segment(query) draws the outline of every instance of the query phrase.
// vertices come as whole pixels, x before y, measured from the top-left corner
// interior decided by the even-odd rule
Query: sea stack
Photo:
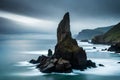
[[[43,56],[45,55],[39,56],[40,57],[36,60],[33,59],[29,62],[34,64],[36,63],[38,64],[37,67],[41,72],[46,73],[57,72],[64,73],[68,73],[72,72],[72,69],[84,70],[85,69],[88,67],[90,68],[92,67],[96,67],[95,62],[94,64],[91,60],[87,60],[86,52],[84,51],[82,47],[79,47],[76,40],[72,38],[70,28],[70,19],[68,11],[64,16],[60,23],[59,24],[57,30],[57,45],[56,43],[54,54],[49,56]],[[49,51],[48,50],[48,54],[53,52]]]
[[[68,11],[64,16],[60,23],[59,24],[57,30],[57,43],[55,47],[55,50],[54,57],[58,59],[61,58],[65,59],[66,60],[70,61],[71,64],[73,69],[84,69],[86,64],[87,60],[86,54],[82,47],[79,47],[76,40],[72,38],[70,28],[70,19]]]

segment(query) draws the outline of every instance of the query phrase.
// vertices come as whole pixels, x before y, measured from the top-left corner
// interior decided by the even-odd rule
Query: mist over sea
[[[97,64],[97,66],[97,68],[86,69],[85,71],[73,70],[73,72],[71,73],[56,73],[48,74],[42,73],[34,67],[36,66],[28,62],[32,59],[37,59],[40,55],[44,54],[45,56],[47,53],[48,49],[52,49],[54,52],[54,47],[56,44],[56,35],[44,35],[34,34],[36,35],[28,34],[22,34],[20,35],[16,34],[14,35],[10,34],[8,35],[0,35],[0,80],[119,80],[120,78],[120,64],[116,63],[119,62],[120,62],[120,54],[116,54],[113,52],[103,51],[101,50],[109,47],[109,45],[96,45],[86,42],[82,42],[78,41],[78,44],[85,49],[87,54],[88,60],[90,59]],[[104,64],[104,67],[102,67],[98,66],[98,64]],[[96,49],[93,49],[93,47],[96,47]]]

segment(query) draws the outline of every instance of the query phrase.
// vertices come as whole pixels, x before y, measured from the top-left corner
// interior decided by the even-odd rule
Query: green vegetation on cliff
[[[85,29],[78,33],[78,36],[77,34],[76,39],[81,40],[91,40],[94,36],[101,35],[105,33],[113,27],[114,26],[108,26],[106,27],[101,27],[93,29]]]
[[[120,23],[116,25],[111,29],[104,35],[104,39],[108,42],[120,42]]]
[[[92,40],[92,42],[98,44],[96,43],[101,44],[105,44],[103,43],[107,44],[111,44],[120,42],[120,23],[119,23],[116,25],[103,35],[95,36]]]

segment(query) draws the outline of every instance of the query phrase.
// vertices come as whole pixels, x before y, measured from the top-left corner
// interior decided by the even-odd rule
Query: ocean
[[[47,73],[42,73],[34,67],[36,66],[28,62],[32,59],[37,59],[38,57],[39,56],[43,54],[46,55],[48,51],[48,49],[52,49],[54,52],[54,47],[56,44],[56,40],[55,35],[37,35],[25,34],[17,35],[19,34],[14,35],[10,34],[8,35],[0,35],[0,80],[120,80],[120,64],[119,64],[116,62],[120,62],[120,54],[117,54],[113,52],[103,51],[101,50],[104,49],[105,49],[109,47],[109,45],[97,45],[86,42],[82,42],[78,41],[79,46],[83,47],[85,50],[87,54],[88,60],[90,59],[91,60],[97,64],[97,66],[97,68],[86,69],[85,71],[73,70],[73,72],[71,73],[53,73],[45,74]],[[98,64],[104,64],[104,67],[102,67],[98,66]],[[93,49],[93,47],[96,47],[96,49]]]

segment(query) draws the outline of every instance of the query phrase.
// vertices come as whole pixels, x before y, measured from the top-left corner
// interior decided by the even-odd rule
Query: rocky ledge
[[[41,72],[46,73],[56,72],[60,72],[63,73],[61,72],[67,73],[72,72],[72,69],[77,69],[82,71],[82,70],[93,67],[96,67],[96,64],[90,60],[87,60],[86,52],[84,51],[82,47],[79,47],[76,40],[72,38],[70,28],[70,19],[68,11],[64,16],[60,23],[59,24],[57,30],[57,45],[56,43],[54,54],[50,56],[43,56],[45,55],[40,56],[37,60],[33,60],[33,59],[29,62],[31,63],[38,64],[37,67]],[[50,54],[50,50],[48,51],[49,53],[47,54]]]

